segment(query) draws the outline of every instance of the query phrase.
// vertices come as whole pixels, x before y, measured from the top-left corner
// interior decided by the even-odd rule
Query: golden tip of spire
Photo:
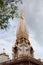
[[[22,9],[20,14],[20,18],[23,19],[24,19],[24,10]]]

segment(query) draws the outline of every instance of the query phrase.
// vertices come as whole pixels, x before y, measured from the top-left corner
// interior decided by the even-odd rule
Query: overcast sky
[[[27,26],[29,36],[29,40],[30,40],[32,47],[33,45],[34,51],[34,56],[37,58],[41,58],[43,61],[43,0],[24,0],[23,5],[22,7],[21,5],[21,10],[22,8],[23,7],[25,15],[25,19]],[[7,31],[3,30],[0,30],[0,53],[4,51],[1,49],[5,48],[7,50],[5,50],[8,55],[9,53],[10,57],[12,52],[12,47],[15,43],[16,37],[16,32],[18,24],[18,21],[20,20],[15,19],[11,20],[10,18],[8,27]]]

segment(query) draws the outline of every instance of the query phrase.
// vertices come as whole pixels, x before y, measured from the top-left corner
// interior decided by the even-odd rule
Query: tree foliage
[[[17,14],[18,7],[18,3],[21,3],[22,5],[22,0],[0,0],[0,29],[4,29],[5,28],[6,30],[9,18],[12,18],[13,19],[15,15],[17,17],[18,12]]]

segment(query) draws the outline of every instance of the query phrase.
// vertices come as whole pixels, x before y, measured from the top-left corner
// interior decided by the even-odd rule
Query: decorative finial
[[[24,11],[23,8],[20,14],[20,18],[23,19],[24,19]]]
[[[5,48],[3,48],[3,53],[5,53]]]

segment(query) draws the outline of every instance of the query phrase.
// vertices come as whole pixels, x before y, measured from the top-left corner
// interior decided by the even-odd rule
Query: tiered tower
[[[33,57],[34,57],[34,51],[30,43],[28,33],[26,26],[24,15],[24,14],[23,10],[20,15],[20,21],[18,25],[16,37],[17,37],[16,42],[13,48],[13,59],[16,59],[22,57],[30,57],[28,56]]]

